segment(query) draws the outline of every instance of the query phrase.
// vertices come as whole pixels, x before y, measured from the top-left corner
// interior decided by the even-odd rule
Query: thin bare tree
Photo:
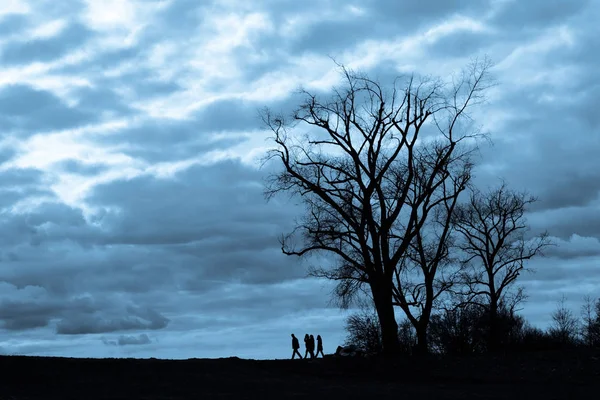
[[[517,305],[525,298],[522,288],[511,291],[518,277],[525,269],[525,262],[542,252],[543,248],[552,244],[547,232],[531,238],[525,238],[529,228],[525,216],[528,206],[536,200],[533,196],[510,190],[504,181],[500,186],[485,193],[473,187],[468,202],[457,207],[452,217],[454,227],[462,238],[458,247],[464,255],[462,263],[469,267],[462,279],[466,289],[461,292],[465,303],[478,305],[486,309],[489,315],[490,331],[489,345],[492,350],[498,345],[496,324],[499,310],[504,307],[512,313]]]
[[[552,314],[552,323],[548,331],[553,338],[558,341],[559,344],[564,345],[572,345],[576,344],[579,328],[579,320],[570,309],[566,306],[566,296],[563,294],[558,302],[555,310]]]
[[[283,191],[299,197],[307,208],[303,219],[297,221],[295,230],[280,239],[284,254],[300,256],[323,252],[334,256],[336,264],[332,267],[314,266],[312,275],[335,280],[338,284],[334,293],[342,306],[347,305],[356,293],[366,286],[375,304],[381,329],[383,353],[396,355],[400,350],[394,304],[395,276],[417,234],[433,215],[433,210],[449,202],[443,188],[450,186],[455,165],[468,162],[470,140],[480,135],[468,128],[470,108],[483,100],[490,62],[475,60],[450,86],[438,79],[397,79],[389,90],[365,75],[341,67],[345,84],[334,89],[331,98],[325,98],[302,90],[305,100],[294,113],[291,121],[266,109],[262,115],[264,123],[272,130],[275,145],[265,160],[276,160],[282,169],[269,177],[265,191],[267,198]]]
[[[589,347],[600,347],[600,299],[593,299],[591,296],[587,295],[583,298],[584,302],[581,308],[581,317],[582,321],[581,328],[581,336],[584,344]]]

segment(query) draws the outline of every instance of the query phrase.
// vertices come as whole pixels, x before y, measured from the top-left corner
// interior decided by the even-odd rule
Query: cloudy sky
[[[265,172],[256,161],[269,145],[256,111],[263,106],[288,111],[297,99],[293,92],[301,85],[312,90],[327,90],[340,79],[333,59],[378,78],[415,72],[447,76],[476,56],[488,55],[495,64],[493,73],[499,85],[489,92],[489,101],[477,119],[490,132],[494,147],[484,147],[477,171],[478,185],[494,185],[501,176],[515,189],[527,189],[541,198],[529,218],[534,230],[548,229],[560,246],[530,264],[538,273],[522,277],[530,297],[522,313],[541,327],[563,292],[576,312],[583,294],[600,295],[600,116],[597,109],[600,99],[600,2],[596,0],[365,0],[361,1],[327,0],[164,0],[2,0],[0,16],[0,353],[100,357],[227,357],[277,358],[291,355],[289,332],[322,334],[327,353],[343,340],[344,313],[328,304],[328,283],[305,278],[305,264],[281,254],[276,237],[289,230],[299,209],[282,199],[266,204],[261,191]]]

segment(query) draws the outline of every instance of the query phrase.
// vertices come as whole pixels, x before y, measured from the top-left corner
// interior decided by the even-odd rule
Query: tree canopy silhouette
[[[281,238],[282,251],[289,255],[303,256],[322,252],[333,255],[337,264],[333,267],[314,267],[311,274],[337,281],[335,295],[344,307],[360,289],[367,288],[375,304],[381,329],[383,353],[395,354],[399,351],[398,328],[394,306],[411,307],[399,279],[406,264],[403,260],[415,248],[420,262],[424,262],[423,289],[425,296],[417,305],[429,307],[435,296],[434,284],[437,271],[435,266],[443,258],[445,251],[444,240],[437,239],[439,246],[419,247],[419,238],[424,239],[427,224],[451,211],[457,197],[469,181],[475,140],[481,134],[475,129],[471,129],[470,108],[484,100],[484,92],[489,86],[488,75],[490,64],[487,59],[474,61],[448,84],[439,79],[409,77],[395,80],[389,89],[364,74],[354,72],[342,67],[343,85],[334,89],[329,98],[302,90],[305,99],[290,119],[266,109],[262,114],[263,121],[272,132],[275,145],[268,154],[267,160],[276,160],[282,168],[269,177],[265,191],[267,199],[282,191],[299,196],[306,208],[305,216],[296,223],[296,229]]]

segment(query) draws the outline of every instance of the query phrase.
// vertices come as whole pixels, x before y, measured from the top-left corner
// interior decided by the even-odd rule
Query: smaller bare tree
[[[556,310],[552,314],[552,323],[549,329],[550,335],[562,345],[568,345],[575,344],[577,339],[577,335],[579,328],[579,322],[572,311],[566,305],[566,296],[563,295],[559,301],[558,301]]]
[[[489,346],[492,351],[499,345],[496,324],[501,307],[514,311],[515,306],[524,298],[522,289],[510,292],[520,274],[525,268],[525,262],[541,252],[543,248],[551,244],[547,232],[529,239],[526,238],[526,233],[529,229],[524,216],[528,206],[537,200],[534,197],[508,189],[504,181],[498,188],[483,194],[473,187],[468,202],[457,207],[453,215],[454,228],[462,237],[462,242],[457,246],[464,255],[462,262],[468,267],[463,275],[463,280],[466,289],[460,292],[464,304],[475,304],[481,306],[488,312],[490,328]]]
[[[600,347],[600,299],[593,300],[590,295],[584,296],[584,303],[581,308],[582,321],[581,330],[581,336],[585,345],[589,347]]]

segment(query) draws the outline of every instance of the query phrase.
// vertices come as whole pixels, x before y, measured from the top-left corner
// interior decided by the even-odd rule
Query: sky
[[[331,0],[214,0],[2,0],[0,14],[0,354],[52,355],[74,357],[132,357],[185,358],[201,357],[286,358],[291,356],[290,332],[322,334],[326,354],[343,342],[346,312],[330,304],[330,283],[306,277],[306,262],[281,254],[278,236],[289,231],[301,208],[282,197],[266,203],[262,186],[268,170],[257,162],[271,144],[257,113],[263,107],[289,112],[297,102],[298,86],[325,94],[341,80],[334,60],[389,84],[394,76],[416,73],[447,77],[476,57],[488,56],[495,65],[491,71],[498,84],[488,92],[488,103],[473,114],[494,143],[482,147],[474,178],[479,187],[493,186],[503,177],[513,190],[527,190],[541,199],[527,216],[533,232],[547,230],[558,245],[527,265],[536,272],[520,276],[529,298],[522,312],[533,324],[544,328],[562,294],[576,314],[585,294],[600,298],[600,116],[596,107],[600,102],[600,0],[373,0],[353,1]]]

